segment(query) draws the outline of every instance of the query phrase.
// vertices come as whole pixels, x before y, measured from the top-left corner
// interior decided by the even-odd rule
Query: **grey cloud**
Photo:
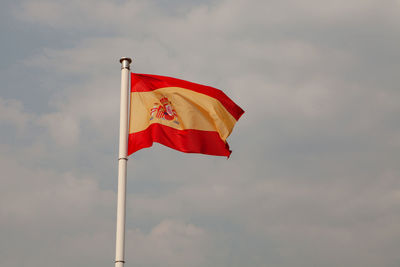
[[[21,63],[34,74],[16,83],[20,89],[29,82],[31,88],[10,93],[15,86],[10,79],[18,69],[14,64],[1,70],[6,82],[2,85],[0,107],[2,187],[0,227],[11,243],[0,242],[1,264],[6,266],[37,265],[47,253],[62,266],[85,263],[89,266],[104,266],[112,264],[113,253],[119,90],[119,56],[134,56],[133,71],[169,75],[221,88],[246,111],[228,140],[234,152],[229,160],[181,153],[156,145],[131,156],[128,169],[127,263],[145,266],[205,266],[397,266],[399,241],[398,214],[399,198],[398,167],[399,147],[398,98],[398,3],[394,1],[337,1],[330,3],[318,1],[254,1],[187,2],[180,10],[179,0],[167,5],[161,1],[69,2],[39,1],[21,2],[22,13],[16,14],[15,23],[29,23],[37,31],[51,30],[69,37],[61,41],[39,44]],[[20,251],[25,252],[18,263],[11,256]],[[12,203],[12,196],[20,196],[21,202]]]

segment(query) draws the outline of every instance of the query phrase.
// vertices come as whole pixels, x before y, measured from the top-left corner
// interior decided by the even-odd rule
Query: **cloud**
[[[315,1],[219,1],[211,3],[191,2],[181,9],[178,1],[164,6],[156,1],[35,1],[22,1],[18,19],[44,30],[50,28],[64,34],[69,45],[48,44],[35,50],[23,63],[26,68],[42,73],[40,85],[47,89],[49,102],[42,112],[28,112],[22,100],[0,99],[0,125],[8,137],[18,131],[23,133],[13,141],[4,137],[0,154],[2,174],[0,201],[0,225],[9,231],[10,246],[1,242],[2,266],[19,266],[25,264],[47,266],[56,261],[65,266],[85,263],[90,266],[112,265],[113,252],[119,89],[119,56],[134,56],[132,71],[169,75],[221,88],[246,111],[229,140],[234,152],[229,160],[182,154],[157,145],[137,153],[130,158],[128,173],[127,261],[144,266],[266,266],[398,266],[399,231],[397,226],[399,197],[397,178],[400,172],[397,160],[399,155],[398,86],[398,3],[394,1],[337,1],[330,3]],[[17,250],[26,252],[19,262],[12,263]],[[51,255],[46,263],[41,262],[45,255]],[[31,140],[22,134],[28,129]],[[35,253],[28,254],[33,245]]]
[[[87,1],[83,2],[79,1],[62,1],[56,2],[44,0],[26,1],[21,3],[21,8],[14,14],[22,20],[35,22],[50,26],[59,29],[64,29],[73,28],[85,31],[89,30],[103,32],[111,32],[121,27],[127,29],[124,25],[135,20],[139,21],[146,18],[145,14],[151,10],[156,16],[157,8],[151,2],[145,1]]]
[[[11,100],[0,98],[0,123],[5,124],[9,124],[17,128],[18,132],[20,133],[24,130],[26,129],[27,124],[30,119],[30,115],[25,112],[24,112],[22,103],[16,100]]]
[[[36,168],[20,162],[12,156],[0,154],[0,165],[2,172],[0,179],[1,186],[0,193],[0,214],[1,220],[0,225],[7,242],[1,242],[1,264],[9,266],[21,266],[28,262],[33,265],[46,265],[58,260],[62,262],[62,267],[69,262],[77,264],[78,259],[71,255],[81,255],[80,259],[86,260],[86,256],[79,252],[80,242],[85,237],[92,242],[97,239],[101,240],[105,236],[99,232],[106,232],[109,227],[114,225],[111,217],[115,193],[98,189],[98,183],[91,177],[77,177],[71,173],[58,172],[51,169]],[[108,248],[106,243],[99,243],[98,249]],[[110,211],[110,216],[103,217],[105,211]],[[25,257],[19,257],[21,252]],[[41,152],[36,155],[41,157]]]
[[[198,266],[203,266],[210,261],[208,259],[210,253],[216,253],[207,248],[212,238],[205,230],[191,224],[187,224],[179,221],[163,220],[157,225],[147,234],[138,230],[134,231],[129,231],[127,235],[128,239],[127,248],[127,252],[130,256],[132,264],[155,266],[163,265],[168,266],[185,266],[189,265]]]
[[[48,128],[51,136],[55,140],[58,145],[65,146],[75,145],[78,141],[79,137],[79,126],[77,121],[67,115],[60,113],[55,113],[51,114],[46,114],[40,119],[40,123]]]

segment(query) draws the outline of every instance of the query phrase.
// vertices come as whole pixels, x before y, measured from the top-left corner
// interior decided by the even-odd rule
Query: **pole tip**
[[[130,69],[130,64],[132,61],[132,59],[128,57],[121,57],[120,60],[119,60],[122,65],[121,67],[122,69],[125,68]]]

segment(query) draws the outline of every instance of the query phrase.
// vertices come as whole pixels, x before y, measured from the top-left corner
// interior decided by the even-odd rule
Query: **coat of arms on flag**
[[[160,103],[154,103],[154,106],[151,108],[150,113],[150,119],[148,120],[152,120],[155,118],[162,119],[170,121],[172,121],[177,124],[179,124],[179,122],[177,119],[177,114],[168,98],[164,96],[160,99]]]

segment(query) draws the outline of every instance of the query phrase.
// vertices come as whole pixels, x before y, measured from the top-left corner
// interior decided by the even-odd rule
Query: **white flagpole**
[[[115,267],[124,267],[125,233],[126,189],[127,161],[128,126],[129,88],[129,82],[130,64],[132,61],[130,58],[124,57],[120,59],[121,65],[121,89],[120,112],[120,126],[119,147],[118,170],[118,190],[117,213],[116,238],[116,246]]]

